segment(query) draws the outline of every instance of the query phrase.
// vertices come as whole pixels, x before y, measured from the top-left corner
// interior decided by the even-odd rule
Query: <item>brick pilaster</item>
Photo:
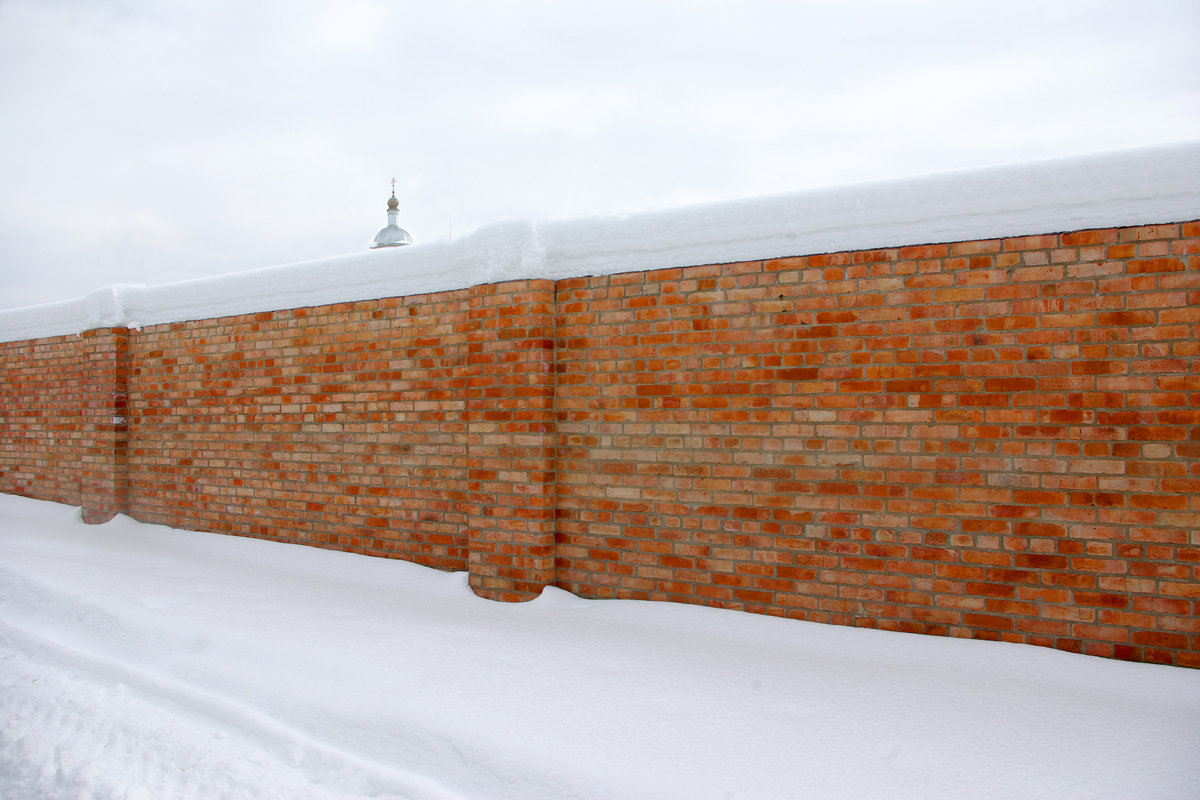
[[[531,599],[554,580],[554,303],[555,283],[547,279],[477,286],[471,289],[471,320],[468,363],[468,521],[470,540],[469,567],[471,587],[481,596],[512,601]]]
[[[84,441],[81,471],[81,501],[84,522],[99,524],[126,510],[127,496],[127,422],[126,417],[129,331],[125,327],[88,330],[83,335],[82,359],[85,378],[82,394],[82,409]]]

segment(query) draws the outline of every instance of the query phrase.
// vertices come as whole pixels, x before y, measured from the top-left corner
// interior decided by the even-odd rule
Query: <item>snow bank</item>
[[[1040,161],[622,216],[584,218],[538,224],[517,222],[489,225],[455,242],[380,249],[340,257],[157,286],[125,286],[104,288],[82,300],[0,311],[0,341],[75,333],[100,325],[145,325],[464,288],[479,284],[526,278],[562,278],[705,264],[757,260],[807,254],[1190,220],[1200,217],[1200,145],[1199,141],[1062,159]]]
[[[104,526],[83,526],[77,509],[0,494],[0,796],[7,798],[412,798],[419,800],[802,798],[1185,798],[1200,785],[1200,670],[1118,662],[1026,646],[860,630],[665,603],[586,601],[552,588],[531,604],[498,604],[473,596],[462,573],[441,573],[410,564],[298,546],[142,525],[120,516]]]

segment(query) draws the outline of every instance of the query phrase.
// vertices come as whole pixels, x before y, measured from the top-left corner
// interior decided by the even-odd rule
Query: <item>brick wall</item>
[[[1200,667],[1200,222],[843,253],[574,279],[516,281],[432,294],[0,345],[4,383],[0,489],[82,504],[98,520],[123,506],[137,519],[400,557],[443,569],[467,569],[476,592],[499,599],[524,599],[551,583],[585,596],[674,600],[832,623],[1029,643],[1119,658]]]
[[[129,331],[124,328],[91,329],[82,334],[80,351],[84,380],[79,406],[82,412],[83,445],[80,478],[80,500],[84,520],[89,523],[104,523],[127,508],[128,489],[127,434],[128,429],[127,400],[129,357],[128,351]]]
[[[468,508],[471,536],[470,583],[479,595],[505,600],[529,599],[554,582],[554,314],[555,282],[536,280],[475,287],[472,291],[469,373]]]
[[[1200,225],[1191,223],[836,254],[562,281],[558,306],[558,584],[581,595],[695,602],[831,623],[1032,643],[1107,656],[1200,665]]]
[[[466,569],[465,368],[468,291],[400,298],[156,326],[133,334],[129,398],[129,512],[138,519],[175,526],[284,540],[409,560],[448,571]]]
[[[80,488],[85,442],[83,401],[86,379],[82,340],[74,335],[42,339],[0,343],[0,492],[81,506]]]

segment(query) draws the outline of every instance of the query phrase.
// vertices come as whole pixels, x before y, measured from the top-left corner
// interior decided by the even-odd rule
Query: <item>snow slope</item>
[[[1053,159],[629,215],[583,218],[545,223],[511,222],[489,225],[459,240],[369,251],[340,257],[157,286],[125,285],[103,287],[82,298],[0,312],[0,342],[69,334],[97,327],[146,325],[449,290],[502,281],[530,278],[561,278],[854,250],[1200,219],[1200,141],[1059,159]]]
[[[665,603],[586,601],[552,588],[530,604],[497,604],[473,596],[462,573],[441,573],[409,564],[279,543],[173,530],[118,518],[100,527],[83,526],[77,509],[0,494],[0,798],[363,798],[754,798],[1190,798],[1200,786],[1200,671],[1112,661],[1031,647],[851,629]]]

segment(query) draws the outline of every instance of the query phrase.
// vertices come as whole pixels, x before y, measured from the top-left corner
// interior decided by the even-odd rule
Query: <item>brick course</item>
[[[1028,643],[1117,658],[1200,667],[1200,221],[807,256],[585,278],[516,281],[448,292],[0,345],[5,417],[0,430],[0,489],[82,505],[97,521],[123,508],[137,519],[404,558],[441,569],[468,570],[475,591],[499,599],[526,599],[550,583],[585,596],[690,602],[830,623]]]

